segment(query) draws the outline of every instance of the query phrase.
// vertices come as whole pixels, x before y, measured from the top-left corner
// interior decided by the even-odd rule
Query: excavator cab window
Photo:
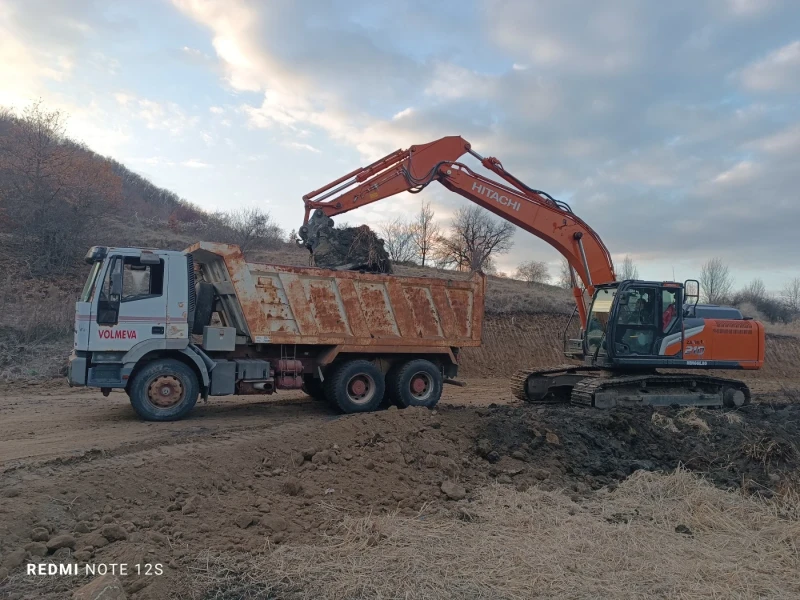
[[[617,288],[600,288],[595,293],[589,315],[587,321],[587,327],[585,335],[587,353],[590,355],[601,354],[606,354],[605,349],[605,338],[610,317],[615,297],[617,292]]]
[[[680,301],[680,290],[676,288],[663,288],[661,294],[661,330],[663,334],[669,333],[675,328],[678,323],[679,311],[681,310]]]
[[[616,356],[649,356],[654,354],[653,349],[656,339],[661,331],[660,319],[656,320],[657,306],[657,289],[649,286],[633,286],[618,295],[618,302],[614,316],[614,352]]]

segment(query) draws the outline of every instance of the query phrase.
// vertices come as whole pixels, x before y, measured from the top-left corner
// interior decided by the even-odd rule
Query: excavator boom
[[[434,181],[544,240],[558,250],[567,260],[573,273],[581,280],[581,288],[573,275],[573,290],[583,328],[587,317],[584,290],[592,297],[595,285],[616,281],[610,254],[598,235],[564,203],[556,200],[546,193],[529,187],[505,170],[497,158],[484,158],[471,149],[471,145],[459,136],[448,136],[427,144],[411,146],[408,150],[398,150],[362,169],[358,169],[303,197],[305,204],[305,219],[299,235],[309,245],[315,233],[309,223],[313,209],[321,216],[331,217],[402,192],[417,193]],[[505,184],[476,173],[467,166],[455,161],[468,152],[480,161],[483,166],[505,180]]]

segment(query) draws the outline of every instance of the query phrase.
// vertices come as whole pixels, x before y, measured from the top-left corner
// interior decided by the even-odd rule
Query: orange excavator
[[[569,324],[564,331],[564,352],[571,359],[582,359],[582,364],[568,364],[520,371],[511,378],[512,393],[521,400],[531,402],[570,402],[602,408],[625,405],[740,406],[750,401],[750,391],[744,382],[697,371],[759,369],[764,363],[765,335],[762,323],[744,317],[736,308],[699,303],[699,284],[695,279],[682,283],[616,279],[610,253],[596,232],[565,204],[543,191],[531,188],[503,168],[499,159],[479,155],[461,136],[448,136],[427,144],[402,149],[305,195],[305,218],[298,235],[312,254],[334,225],[331,217],[403,192],[417,193],[434,181],[556,247],[569,263],[573,293],[580,322],[580,338],[568,339]],[[468,152],[505,183],[480,175],[457,160]]]

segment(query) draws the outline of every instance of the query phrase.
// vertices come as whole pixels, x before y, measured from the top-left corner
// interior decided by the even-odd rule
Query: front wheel
[[[185,417],[195,406],[199,393],[199,386],[197,378],[193,370],[182,362],[174,359],[158,359],[146,365],[136,374],[130,387],[129,394],[132,407],[142,419],[150,421],[174,421]]]

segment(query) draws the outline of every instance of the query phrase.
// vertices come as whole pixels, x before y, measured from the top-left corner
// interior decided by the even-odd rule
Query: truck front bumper
[[[88,359],[86,356],[82,356],[73,351],[69,358],[67,378],[70,387],[77,386],[85,386],[87,381],[87,367]]]

